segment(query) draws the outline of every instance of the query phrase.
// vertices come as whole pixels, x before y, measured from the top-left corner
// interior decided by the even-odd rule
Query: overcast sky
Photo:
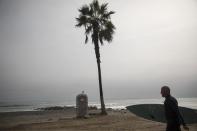
[[[85,46],[84,28],[75,28],[76,21],[75,19],[79,14],[78,9],[83,5],[92,1],[90,0],[0,0],[0,100],[5,101],[20,100],[44,100],[60,100],[64,101],[71,100],[75,100],[75,96],[83,90],[88,94],[90,101],[99,98],[98,78],[96,60],[94,52],[94,47],[91,41]],[[103,1],[101,3],[105,2],[109,3],[108,9],[116,12],[112,17],[112,21],[116,27],[114,38],[112,43],[101,46],[101,62],[104,96],[107,99],[140,98],[160,98],[160,87],[164,85],[170,86],[172,90],[172,94],[177,97],[197,97],[197,0],[109,0]]]

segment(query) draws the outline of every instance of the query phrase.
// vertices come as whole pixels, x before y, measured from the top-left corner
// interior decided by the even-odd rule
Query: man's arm
[[[182,124],[184,129],[189,130],[189,129],[186,124],[179,110],[178,105],[175,101],[170,101],[169,103],[171,108],[176,115],[180,124]]]

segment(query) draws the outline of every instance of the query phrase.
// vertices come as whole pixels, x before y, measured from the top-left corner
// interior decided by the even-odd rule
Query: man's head
[[[161,93],[162,97],[166,97],[170,95],[170,88],[167,86],[163,86],[161,89]]]

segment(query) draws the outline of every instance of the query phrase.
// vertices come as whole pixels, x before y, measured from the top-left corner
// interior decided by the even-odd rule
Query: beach
[[[144,119],[133,114],[127,110],[123,109],[121,110],[107,109],[108,115],[104,116],[99,115],[100,110],[90,110],[89,109],[87,118],[79,118],[81,119],[76,118],[76,110],[73,108],[67,108],[69,109],[61,110],[34,111],[12,112],[8,112],[0,113],[0,131],[49,131],[47,130],[54,131],[165,131],[165,123],[156,122]],[[190,131],[196,131],[197,129],[197,123],[195,124],[189,124]]]

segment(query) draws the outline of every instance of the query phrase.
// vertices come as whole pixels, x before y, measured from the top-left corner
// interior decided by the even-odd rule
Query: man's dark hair
[[[161,89],[165,91],[167,95],[168,93],[170,96],[170,88],[167,86],[163,86]]]

